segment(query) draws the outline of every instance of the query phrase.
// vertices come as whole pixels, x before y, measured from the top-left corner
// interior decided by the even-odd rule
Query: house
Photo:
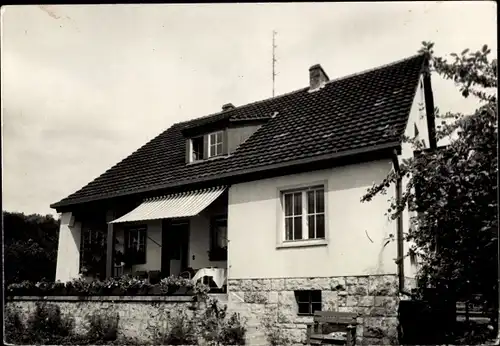
[[[283,311],[281,324],[299,334],[304,331],[297,324],[308,322],[314,309],[336,309],[343,311],[377,309],[372,322],[380,324],[381,316],[392,326],[395,318],[394,305],[383,313],[379,308],[394,301],[415,273],[415,267],[408,260],[396,261],[408,246],[400,237],[409,224],[409,213],[392,223],[385,215],[391,197],[397,198],[406,181],[366,204],[359,201],[368,188],[381,181],[406,158],[414,154],[412,148],[401,140],[403,136],[418,136],[426,147],[435,147],[433,105],[430,77],[422,72],[428,63],[423,55],[417,55],[393,63],[349,76],[331,80],[319,64],[309,68],[309,86],[280,96],[240,106],[225,104],[220,112],[174,125],[76,192],[52,205],[62,216],[56,279],[66,281],[78,276],[88,248],[94,238],[105,250],[96,267],[101,276],[113,276],[119,263],[124,262],[123,272],[159,271],[164,275],[178,275],[190,268],[196,270],[213,267],[222,269],[227,277],[229,301],[237,304],[278,304]],[[385,244],[392,233],[398,241]]]

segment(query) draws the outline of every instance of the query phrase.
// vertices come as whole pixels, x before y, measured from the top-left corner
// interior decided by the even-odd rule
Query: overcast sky
[[[272,29],[277,30],[277,95],[308,86],[308,67],[319,62],[332,79],[391,62],[415,54],[424,40],[435,41],[437,54],[460,52],[465,48],[477,49],[486,43],[496,52],[496,2],[392,2],[370,3],[337,3],[158,5],[16,6],[2,7],[1,50],[3,210],[56,214],[48,205],[76,191],[174,123],[217,112],[228,102],[239,105],[271,97]],[[452,84],[433,78],[436,104],[442,110],[467,110],[474,106],[471,101],[463,101]]]

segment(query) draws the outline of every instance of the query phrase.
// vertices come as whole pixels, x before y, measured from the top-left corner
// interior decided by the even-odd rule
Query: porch
[[[78,212],[62,218],[59,246],[58,258],[56,280],[67,281],[81,274],[90,279],[99,279],[129,275],[147,279],[153,284],[168,276],[180,276],[209,284],[212,292],[226,293],[227,269],[227,249],[228,243],[227,220],[228,201],[226,188],[222,187],[186,192],[145,200],[132,207],[114,206],[113,210],[105,213],[94,211]],[[74,246],[66,246],[68,241],[74,241]],[[72,252],[72,248],[78,252],[78,256]],[[78,257],[78,270],[75,269]]]

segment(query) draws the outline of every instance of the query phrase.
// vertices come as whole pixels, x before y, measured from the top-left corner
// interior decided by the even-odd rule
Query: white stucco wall
[[[290,175],[234,185],[229,190],[228,234],[229,241],[228,254],[228,275],[230,279],[332,276],[383,274],[397,274],[397,268],[394,260],[396,256],[396,243],[383,247],[388,235],[395,232],[396,223],[388,220],[384,215],[388,208],[388,199],[394,195],[394,189],[390,190],[387,195],[377,196],[370,202],[361,203],[360,199],[373,183],[381,181],[393,168],[390,159],[300,174]],[[327,181],[326,200],[326,235],[329,244],[325,246],[290,248],[277,248],[277,229],[278,219],[281,215],[279,209],[278,188],[306,183],[315,183],[319,181]]]
[[[55,280],[59,280],[62,282],[66,282],[78,277],[79,273],[80,257],[81,227],[81,222],[75,222],[74,217],[71,212],[61,214],[61,220],[59,232],[58,251],[57,255],[56,272]]]
[[[418,139],[423,140],[427,149],[429,146],[429,139],[426,114],[425,109],[425,101],[422,77],[419,82],[419,83],[409,116],[409,120],[405,131],[405,135],[412,138],[414,137],[414,125],[416,125],[418,129]],[[417,263],[413,263],[408,255],[404,260],[404,276],[412,278],[416,275],[418,268]],[[408,143],[403,143],[402,148],[401,155],[399,155],[399,162],[401,163],[404,159],[413,157],[414,148]],[[403,232],[408,232],[410,225],[410,219],[415,213],[409,213],[407,209],[403,212]],[[404,254],[406,255],[411,245],[411,242],[404,242]],[[408,178],[405,177],[402,182],[402,188],[405,192],[408,182]]]

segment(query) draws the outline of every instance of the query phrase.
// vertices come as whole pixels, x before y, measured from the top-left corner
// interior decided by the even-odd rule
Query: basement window
[[[298,305],[298,315],[313,315],[315,311],[321,311],[322,301],[322,294],[321,290],[298,290],[294,291],[296,300]]]

